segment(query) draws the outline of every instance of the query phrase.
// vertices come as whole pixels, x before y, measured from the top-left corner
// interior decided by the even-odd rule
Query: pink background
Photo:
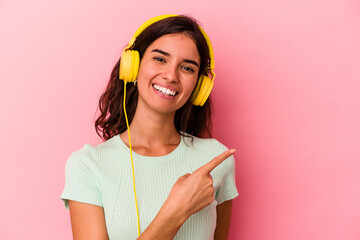
[[[40,0],[24,1],[1,0],[0,5],[0,74],[1,86],[0,105],[1,109],[0,176],[1,201],[0,208],[0,239],[71,239],[70,216],[59,198],[64,185],[64,164],[70,153],[80,148],[86,143],[96,144],[100,142],[93,125],[98,100],[106,85],[111,70],[125,45],[140,24],[154,16],[167,13],[188,14],[198,19],[213,42],[217,77],[214,90],[216,115],[214,119],[215,137],[231,148],[236,148],[236,180],[240,196],[234,201],[230,239],[263,240],[301,240],[305,239],[348,240],[360,239],[360,106],[359,88],[360,72],[360,4],[357,0],[303,1],[294,0],[202,1],[187,0],[177,1],[162,0],[144,1],[104,1],[66,0],[58,1]]]

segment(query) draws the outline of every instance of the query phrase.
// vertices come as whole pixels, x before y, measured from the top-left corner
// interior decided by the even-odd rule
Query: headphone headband
[[[134,34],[131,38],[127,46],[128,47],[125,47],[124,51],[126,51],[130,49],[134,46],[136,39],[145,29],[154,23],[158,21],[162,20],[166,18],[175,17],[179,16],[180,15],[167,14],[166,15],[162,15],[154,17],[148,20],[141,25]],[[209,70],[211,74],[211,80],[215,80],[214,79],[216,75],[213,71],[215,67],[214,55],[212,45],[208,36],[202,28],[198,25],[199,30],[201,31],[206,41],[209,51],[209,63],[207,68],[207,72]]]

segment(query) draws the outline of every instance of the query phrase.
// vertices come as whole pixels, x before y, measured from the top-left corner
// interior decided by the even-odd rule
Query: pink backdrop
[[[234,202],[230,239],[273,240],[301,240],[305,239],[348,240],[360,239],[359,223],[360,219],[360,111],[359,107],[360,53],[360,2],[355,0],[269,1],[262,0],[236,1],[195,1],[141,0],[134,4],[129,1],[31,0],[1,0],[0,5],[0,60],[1,100],[0,185],[1,189],[0,220],[0,239],[71,239],[70,216],[59,198],[64,184],[64,164],[71,152],[80,148],[86,143],[96,144],[100,142],[93,128],[94,115],[99,97],[106,85],[110,72],[122,49],[139,25],[150,17],[164,13],[188,14],[198,19],[212,40],[215,53],[217,78],[214,90],[216,116],[214,120],[215,136],[229,147],[236,147],[236,180],[240,195]]]

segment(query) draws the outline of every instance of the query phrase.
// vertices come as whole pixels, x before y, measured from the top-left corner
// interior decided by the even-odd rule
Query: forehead
[[[146,52],[150,52],[155,49],[159,49],[168,53],[172,56],[176,56],[186,58],[191,58],[195,60],[199,60],[200,62],[200,58],[199,53],[194,40],[186,34],[184,33],[173,33],[171,34],[167,34],[157,39],[151,44],[149,46],[146,51]]]

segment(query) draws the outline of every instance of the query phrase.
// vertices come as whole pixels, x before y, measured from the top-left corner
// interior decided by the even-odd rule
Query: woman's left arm
[[[217,214],[217,222],[214,236],[214,240],[224,240],[228,239],[228,235],[230,224],[231,216],[232,204],[232,200],[228,200],[216,206]]]

